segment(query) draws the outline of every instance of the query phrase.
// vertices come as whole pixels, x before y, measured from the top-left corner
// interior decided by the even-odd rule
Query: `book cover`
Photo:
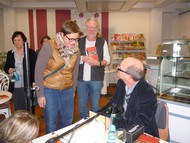
[[[94,46],[92,47],[88,47],[87,50],[88,56],[90,56],[96,60],[99,61],[99,60],[96,47]]]
[[[138,141],[140,141],[144,143],[159,143],[159,139],[150,135],[142,134],[138,139]]]

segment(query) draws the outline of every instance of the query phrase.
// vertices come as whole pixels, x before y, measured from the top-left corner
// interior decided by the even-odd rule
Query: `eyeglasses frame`
[[[117,70],[129,75],[131,75],[129,73],[125,71],[118,67]]]
[[[66,34],[65,36],[69,41],[70,42],[78,42],[79,38],[73,39],[75,38],[69,38]]]

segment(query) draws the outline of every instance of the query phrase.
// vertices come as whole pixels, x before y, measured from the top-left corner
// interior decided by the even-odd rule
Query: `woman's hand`
[[[13,68],[9,68],[8,73],[11,75],[13,75],[13,72],[16,70]]]

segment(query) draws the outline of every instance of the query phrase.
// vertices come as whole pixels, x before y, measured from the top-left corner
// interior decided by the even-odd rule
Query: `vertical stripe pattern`
[[[108,28],[109,16],[108,12],[102,12],[102,24],[101,22],[102,26],[102,37],[104,37],[109,44],[108,37],[108,31],[109,29]]]
[[[71,11],[69,10],[56,10],[55,15],[56,13],[56,33],[59,32],[60,32],[62,24],[67,20],[70,20],[71,18]]]
[[[47,14],[46,10],[36,10],[36,18],[37,32],[38,49],[40,49],[42,46],[40,42],[43,36],[44,37],[46,34],[47,36],[47,16],[46,12]]]
[[[30,47],[31,49],[35,49],[34,44],[34,28],[33,15],[33,10],[28,10],[29,24],[29,28],[30,42]]]
[[[70,10],[44,10],[40,9],[36,10],[30,10],[32,9],[28,10],[29,24],[29,33],[30,47],[35,50],[42,47],[42,46],[40,43],[41,38],[46,35],[49,35],[53,39],[56,34],[56,33],[61,31],[61,27],[63,23],[67,20],[70,20],[71,18],[75,19],[82,29],[83,25],[84,26],[81,21],[86,21],[85,19],[89,18],[92,13],[86,14],[85,13],[84,17],[79,17],[78,12],[75,12],[75,10],[72,11]],[[102,35],[108,42],[109,44],[108,37],[108,31],[109,13],[107,12],[103,12],[98,16],[100,16],[101,30]],[[72,12],[73,15],[71,16],[71,12]]]

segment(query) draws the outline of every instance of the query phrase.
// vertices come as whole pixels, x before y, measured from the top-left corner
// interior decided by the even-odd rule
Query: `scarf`
[[[64,43],[63,36],[62,38],[61,32],[60,32],[56,34],[56,42],[58,46],[57,47],[59,52],[65,63],[65,66],[71,67],[70,58],[70,56],[77,52],[78,50],[78,44],[76,44],[76,46],[74,47],[66,47]]]

